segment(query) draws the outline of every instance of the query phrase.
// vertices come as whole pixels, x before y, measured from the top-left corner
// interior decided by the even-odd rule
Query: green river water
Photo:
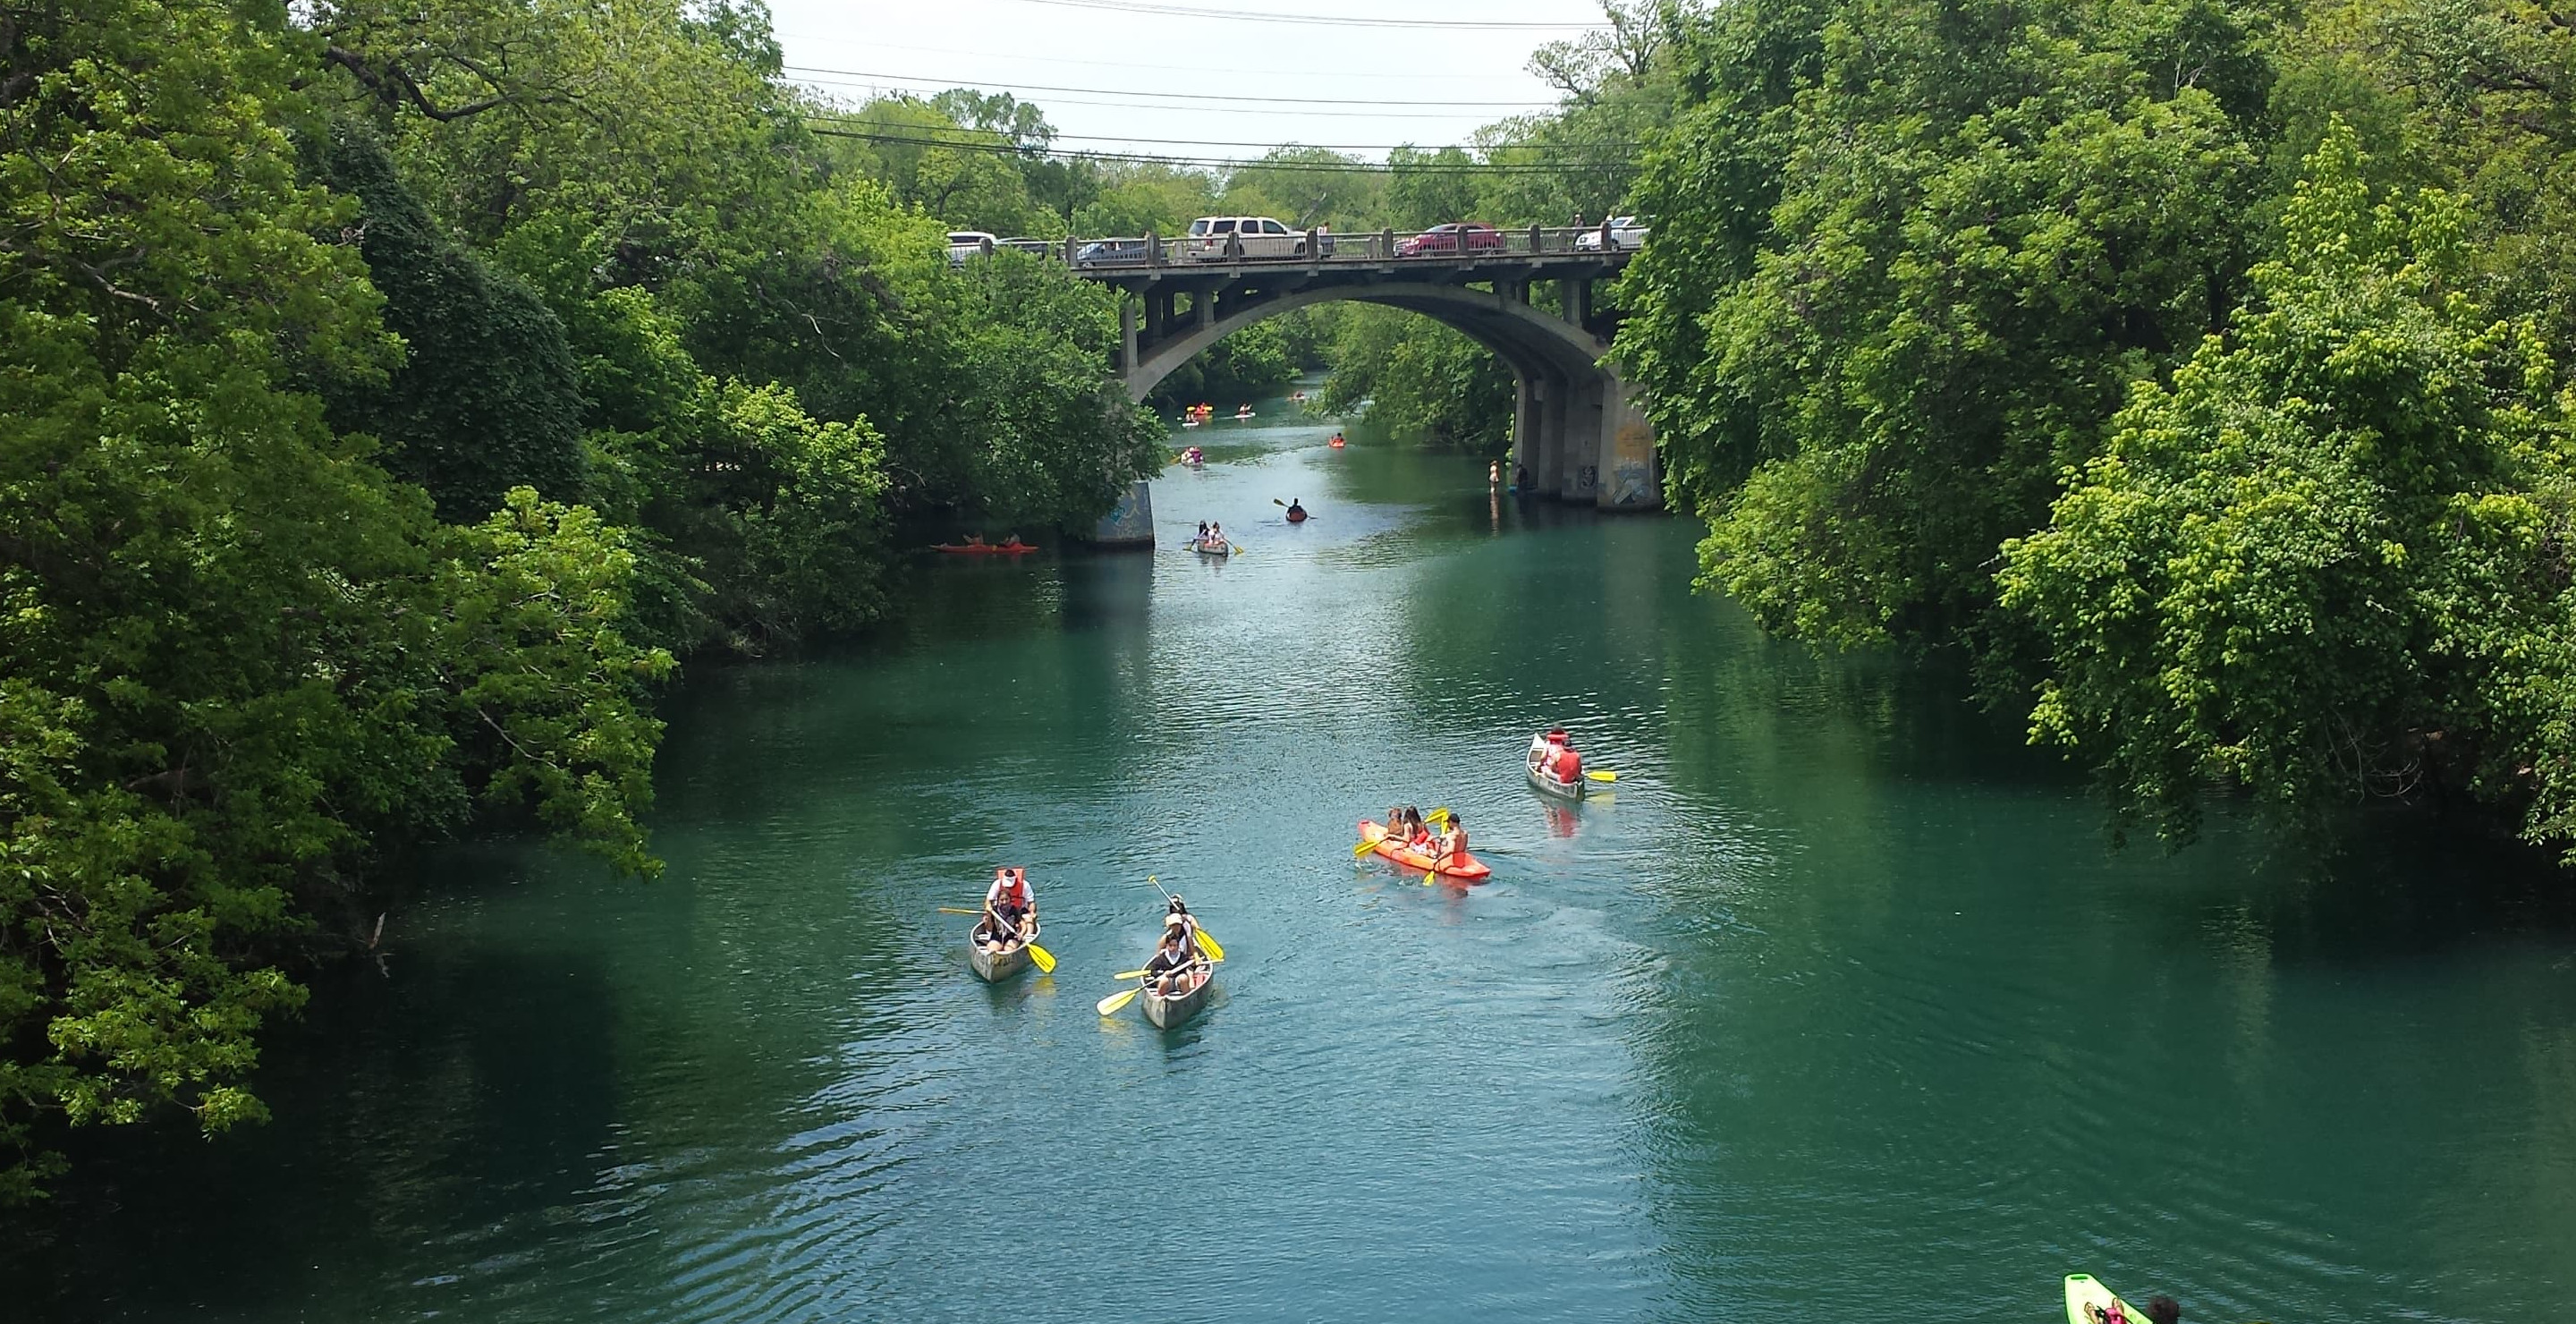
[[[2562,881],[2418,822],[2373,826],[2325,865],[2221,812],[2196,848],[2111,850],[2083,787],[1966,701],[1960,677],[1765,641],[1728,602],[1693,594],[1689,523],[1515,505],[1471,462],[1269,420],[1196,430],[1213,463],[1156,482],[1160,551],[924,566],[910,618],[867,647],[695,675],[671,701],[655,825],[665,878],[620,882],[561,852],[501,843],[425,859],[423,900],[394,915],[385,963],[328,975],[259,1078],[276,1121],[208,1144],[178,1126],[110,1138],[0,1261],[0,1319],[35,1321],[1650,1320],[2059,1320],[2062,1274],[2181,1297],[2190,1321],[2516,1321],[2576,1306],[2576,930]],[[1092,1007],[1149,949],[1160,907],[1148,874],[1184,891],[1229,953],[1211,1009],[1173,1034]],[[967,975],[961,917],[997,861],[1029,866],[1059,970],[988,988]],[[1495,875],[1467,891],[1350,858],[1354,822],[1399,801],[1458,808]],[[1555,720],[1620,777],[1614,798],[1567,810],[1523,786],[1528,735]],[[1250,549],[1222,565],[1176,550],[1194,520],[1216,517]],[[1271,500],[1293,496],[1317,517],[1292,529]]]

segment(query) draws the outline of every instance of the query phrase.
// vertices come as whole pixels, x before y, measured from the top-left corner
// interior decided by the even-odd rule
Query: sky
[[[1571,38],[1602,17],[1595,0],[770,0],[790,77],[854,102],[880,91],[934,92],[954,85],[1009,92],[1043,107],[1063,149],[1249,159],[1277,142],[1333,146],[1376,160],[1392,145],[1463,145],[1477,125],[1553,105],[1554,93],[1525,69],[1530,52],[1548,41]],[[1445,28],[1351,25],[1348,21],[1560,25]],[[1335,22],[1286,22],[1242,16],[1296,14]]]

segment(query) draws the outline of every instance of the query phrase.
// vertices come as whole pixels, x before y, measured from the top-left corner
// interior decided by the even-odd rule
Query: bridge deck
[[[1589,279],[1616,273],[1632,254],[1599,228],[1533,228],[1475,233],[1462,249],[1455,238],[1394,233],[1340,234],[1320,230],[1240,241],[1146,237],[1069,241],[1065,249],[1070,264],[1084,276],[1110,284],[1136,288],[1165,281],[1218,282],[1296,271],[1444,283]]]

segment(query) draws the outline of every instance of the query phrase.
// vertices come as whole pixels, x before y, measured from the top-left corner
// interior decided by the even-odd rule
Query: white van
[[[1183,255],[1195,261],[1229,261],[1237,254],[1246,259],[1304,259],[1307,236],[1270,217],[1203,217],[1193,221],[1180,247]]]

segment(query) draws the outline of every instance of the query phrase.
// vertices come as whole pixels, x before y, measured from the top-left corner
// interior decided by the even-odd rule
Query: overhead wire
[[[1157,65],[1123,61],[1086,60],[995,51],[977,51],[924,47],[871,40],[865,44],[872,49],[964,57],[1119,69],[1126,71],[1280,76],[1402,82],[1443,81],[1487,81],[1522,77],[1511,73],[1448,74],[1438,73],[1377,73],[1364,71],[1226,67],[1194,65]]]
[[[1281,143],[1277,141],[1209,140],[1155,136],[1082,135],[1057,133],[1049,136],[1046,142],[1100,142],[1120,144],[1168,144],[1181,147],[1221,147],[1273,149],[1286,145],[1319,150],[1377,152],[1417,147],[1413,144]],[[935,135],[921,140],[931,145],[962,146],[990,143],[990,139],[976,136],[989,131],[969,129],[948,129],[932,126],[893,126],[915,135]],[[869,122],[861,115],[838,112],[809,113],[808,119]],[[1587,145],[1609,150],[1643,150],[1643,143],[1603,143]],[[1040,150],[999,143],[994,145],[1017,151]],[[968,136],[940,139],[938,134],[960,134]]]
[[[1240,102],[1273,105],[1353,105],[1487,109],[1544,109],[1559,103],[1549,100],[1433,100],[1356,97],[1265,97],[1224,94],[1172,93],[1130,89],[1076,87],[979,80],[972,85],[1010,90],[1142,98],[1181,102],[1204,101]],[[920,83],[943,89],[966,85],[965,81],[910,75],[796,65],[782,66],[790,73],[822,74],[875,82]]]
[[[1362,28],[1394,28],[1497,31],[1591,31],[1608,27],[1602,22],[1487,20],[1444,20],[1324,15],[1205,8],[1140,0],[1017,0],[1024,4],[1199,19]]]
[[[1272,108],[1259,106],[1166,105],[1100,100],[1051,95],[1045,100],[1048,106],[1066,105],[1207,115],[1262,116],[1277,118],[1282,112]],[[805,78],[794,79],[800,84],[865,88],[873,92],[918,95],[917,90],[858,80]],[[1312,118],[1387,119],[1389,113],[1382,111],[1300,109],[1293,113],[1300,120]],[[1481,112],[1458,111],[1428,113],[1418,118],[1439,121],[1482,122],[1486,118]]]
[[[1425,161],[1416,163],[1287,161],[1091,150],[1060,152],[1040,147],[1021,147],[1005,142],[954,140],[808,124],[809,131],[821,136],[921,147],[933,147],[1014,157],[1044,156],[1170,166],[1175,168],[1229,170],[1257,169],[1276,172],[1334,174],[1399,172],[1470,175],[1556,174],[1570,171],[1623,169],[1630,165],[1627,161],[1515,162],[1451,162]],[[1309,148],[1308,144],[1252,144],[1273,150]]]

